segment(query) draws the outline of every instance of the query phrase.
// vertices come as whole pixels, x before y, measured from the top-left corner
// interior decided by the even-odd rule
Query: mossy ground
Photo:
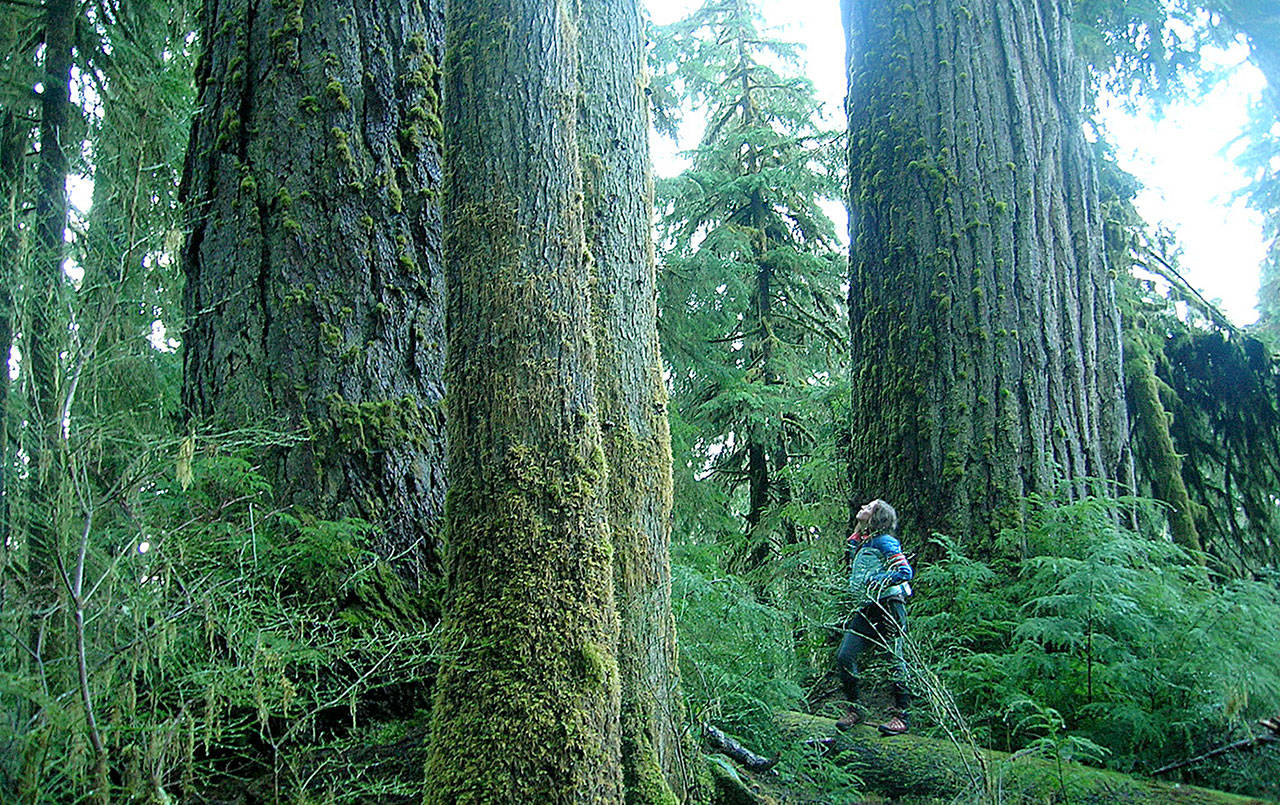
[[[1193,786],[1173,784],[1064,761],[1060,766],[1050,759],[958,745],[950,741],[919,734],[883,737],[872,726],[863,725],[841,733],[830,718],[792,712],[778,715],[779,724],[799,741],[820,741],[827,757],[863,779],[867,796],[854,801],[864,803],[1004,802],[1008,803],[1183,803],[1190,805],[1262,805],[1266,801]],[[750,781],[758,786],[764,803],[837,803],[820,792],[781,787],[764,777]]]

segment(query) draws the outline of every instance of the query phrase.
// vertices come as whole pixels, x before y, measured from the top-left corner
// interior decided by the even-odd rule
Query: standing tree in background
[[[443,426],[438,406],[443,393],[443,280],[438,206],[442,3],[356,1],[338,5],[236,0],[205,3],[201,35],[206,50],[197,69],[198,105],[182,184],[192,221],[186,249],[184,403],[191,414],[214,427],[269,423],[307,438],[266,455],[264,470],[284,504],[325,520],[355,515],[376,525],[378,551],[405,575],[421,578],[434,572],[434,525],[443,505]]]
[[[709,3],[667,31],[658,54],[672,72],[665,80],[687,101],[707,108],[707,125],[688,170],[661,187],[665,255],[662,281],[663,339],[671,369],[676,415],[701,436],[682,463],[698,472],[712,455],[714,471],[731,489],[746,486],[746,545],[740,558],[747,568],[760,567],[780,546],[798,539],[786,512],[792,496],[788,469],[795,451],[817,430],[804,405],[808,392],[838,374],[841,262],[833,225],[821,209],[821,200],[838,198],[838,157],[833,136],[818,127],[819,108],[810,81],[777,73],[771,64],[794,64],[796,47],[761,36],[758,9],[748,0]]]
[[[426,768],[426,802],[621,802],[618,630],[607,506],[608,482],[597,405],[590,262],[584,232],[578,129],[580,83],[577,20],[569,0],[498,0],[487,4],[452,3],[446,19],[445,224],[449,300],[448,409],[447,591],[443,621],[443,657],[434,690],[433,731]]]
[[[0,270],[0,345],[7,362],[20,326],[21,299],[17,292],[30,286],[28,276],[32,253],[31,221],[34,162],[30,154],[41,99],[30,89],[40,82],[41,63],[37,56],[44,21],[39,6],[19,6],[7,10],[0,32],[0,63],[5,79],[0,85],[0,202],[3,206],[0,222]],[[19,470],[18,447],[22,402],[21,386],[13,382],[7,370],[0,378],[0,554],[4,565],[24,559],[25,551],[9,538],[14,530],[13,516],[21,507],[16,503],[21,491],[16,483]],[[17,597],[8,586],[20,583],[25,574],[19,573],[4,578],[6,599]]]
[[[1119,314],[1102,244],[1095,173],[1079,120],[1085,82],[1074,55],[1065,3],[1052,0],[1017,9],[996,2],[899,5],[842,0],[848,46],[851,243],[850,308],[854,394],[850,462],[852,487],[859,496],[880,496],[899,504],[908,533],[947,532],[986,549],[999,528],[1019,522],[1024,495],[1055,492],[1065,480],[1075,496],[1090,489],[1087,479],[1114,479],[1121,475],[1126,424],[1121,382]]]
[[[618,651],[620,682],[622,774],[628,803],[639,805],[685,800],[692,784],[677,657],[675,627],[671,611],[670,535],[672,502],[671,447],[657,325],[656,277],[651,223],[653,216],[641,10],[639,0],[585,0],[580,5],[581,98],[578,121],[584,185],[586,234],[595,269],[592,300],[597,361],[596,390],[608,476],[607,509],[613,553],[615,598],[620,623]]]
[[[194,33],[198,0],[162,5],[126,0],[115,5],[113,20],[100,46],[82,55],[92,73],[101,114],[89,115],[93,196],[76,256],[83,270],[77,296],[82,375],[76,395],[75,415],[93,446],[90,473],[108,499],[118,493],[114,485],[130,486],[138,463],[137,445],[173,432],[180,391],[181,358],[174,339],[180,330],[181,285],[177,263],[182,223],[177,191],[194,103],[193,89],[194,47],[183,46]]]
[[[63,427],[65,403],[70,392],[65,357],[70,348],[70,284],[64,269],[69,204],[67,181],[70,170],[68,155],[79,151],[71,132],[80,112],[70,102],[73,42],[76,26],[76,5],[70,0],[49,0],[44,4],[43,61],[39,110],[39,154],[35,172],[33,238],[29,272],[22,279],[27,314],[21,318],[25,405],[20,447],[28,459],[22,510],[10,507],[11,522],[21,522],[26,552],[26,567],[22,577],[32,605],[26,647],[34,667],[41,669],[43,683],[59,691],[68,690],[71,676],[64,652],[70,641],[64,551],[74,512],[66,472],[67,453]],[[35,731],[52,732],[47,711],[59,708],[39,706],[32,722]],[[23,773],[33,773],[30,765]]]

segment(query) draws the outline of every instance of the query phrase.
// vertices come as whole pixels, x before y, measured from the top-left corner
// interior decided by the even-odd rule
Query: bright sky
[[[1174,232],[1183,250],[1181,261],[1184,277],[1208,299],[1218,301],[1224,312],[1239,326],[1255,321],[1259,268],[1265,252],[1258,215],[1233,198],[1247,179],[1231,160],[1230,146],[1244,125],[1250,105],[1257,103],[1264,82],[1259,71],[1242,62],[1247,54],[1243,46],[1208,54],[1215,64],[1238,65],[1229,78],[1196,104],[1182,103],[1170,106],[1158,122],[1146,114],[1129,115],[1117,103],[1103,110],[1107,138],[1115,145],[1120,164],[1146,186],[1136,201],[1140,212],[1149,220]],[[831,124],[839,124],[844,94],[844,44],[838,2],[810,3],[793,0],[758,0],[766,21],[780,38],[803,43],[809,73],[827,110]],[[653,22],[667,25],[699,6],[698,0],[647,0]],[[668,140],[655,137],[653,149],[657,173],[670,176],[682,168]],[[691,147],[692,139],[679,145]]]

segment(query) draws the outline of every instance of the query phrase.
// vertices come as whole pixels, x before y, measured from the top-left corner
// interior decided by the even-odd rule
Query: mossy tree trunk
[[[1202,547],[1186,485],[1182,475],[1182,459],[1175,450],[1170,431],[1169,416],[1160,398],[1160,382],[1156,375],[1153,360],[1145,344],[1137,337],[1129,337],[1126,332],[1124,363],[1126,382],[1132,402],[1132,422],[1135,440],[1144,452],[1153,495],[1169,505],[1168,518],[1170,533],[1174,542],[1193,552],[1199,552]]]
[[[620,673],[622,770],[627,803],[659,803],[685,800],[693,791],[692,763],[680,686],[675,629],[671,608],[669,553],[672,503],[671,448],[657,327],[657,293],[651,222],[653,218],[641,12],[638,0],[585,0],[580,4],[581,82],[579,120],[588,243],[594,259],[594,334],[597,347],[596,391],[602,426],[602,441],[609,474],[607,504],[613,555],[615,599],[620,623],[618,659]]]
[[[906,5],[842,0],[849,60],[851,286],[850,307],[854,383],[851,458],[852,484],[859,498],[881,496],[899,505],[906,533],[946,532],[981,547],[1003,526],[1019,522],[1022,495],[1053,492],[1065,479],[1076,496],[1089,490],[1084,480],[1118,477],[1126,422],[1121,379],[1119,316],[1103,250],[1095,174],[1079,123],[1084,80],[1074,61],[1066,4],[1055,0],[1026,4],[990,0]]]
[[[379,551],[407,576],[421,576],[433,567],[433,528],[443,504],[443,425],[438,407],[443,394],[444,311],[438,185],[440,181],[440,64],[443,36],[442,2],[347,0],[333,4],[286,0],[205,0],[201,31],[206,50],[197,69],[198,103],[183,180],[183,193],[191,211],[191,232],[186,248],[184,402],[191,415],[222,427],[272,424],[307,436],[300,445],[275,450],[264,458],[266,471],[284,502],[319,517],[358,516],[374,523],[381,533]]]
[[[613,588],[613,560],[606,512],[607,474],[597,410],[590,262],[585,241],[577,123],[580,92],[576,8],[569,0],[497,0],[483,4],[451,3],[446,21],[445,222],[449,309],[448,410],[447,593],[444,612],[443,657],[435,688],[432,738],[426,768],[426,802],[613,802],[621,800],[618,627]]]

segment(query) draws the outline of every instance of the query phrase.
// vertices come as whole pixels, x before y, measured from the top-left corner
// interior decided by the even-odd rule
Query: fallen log
[[[885,797],[918,800],[949,800],[976,797],[984,801],[1025,802],[1061,801],[1103,803],[1214,805],[1264,805],[1265,801],[1192,786],[1178,785],[1042,757],[1006,753],[913,734],[884,737],[875,728],[863,724],[845,732],[835,729],[834,720],[792,711],[778,715],[779,724],[797,741],[819,746],[833,762],[857,775],[869,790]]]

